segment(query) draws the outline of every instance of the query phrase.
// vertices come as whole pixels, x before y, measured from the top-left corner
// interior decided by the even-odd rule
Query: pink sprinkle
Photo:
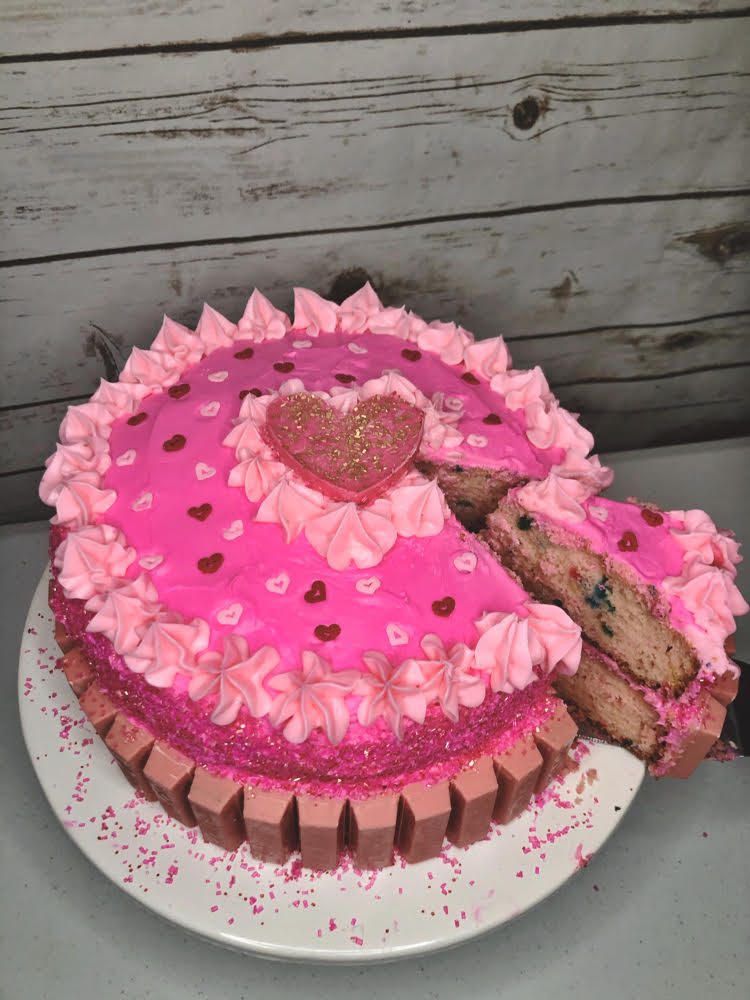
[[[318,938],[321,938],[322,936],[322,930],[318,928],[317,933]]]
[[[600,891],[598,885],[594,884],[592,888],[596,892]]]
[[[363,939],[360,937],[354,936],[350,936],[350,940],[359,946],[363,946]]]
[[[333,931],[337,929],[337,925],[335,920],[331,917],[329,920],[329,931]]]
[[[216,912],[218,909],[218,905],[215,905],[211,907],[211,912]]]
[[[702,834],[703,839],[708,837],[708,833],[704,831]]]
[[[447,905],[444,905],[443,908],[443,912],[446,914],[444,915],[448,915],[449,910]]]
[[[351,918],[350,923],[350,924],[352,927],[356,926],[357,921],[356,918]]]
[[[586,855],[583,854],[582,844],[579,843],[575,849],[574,856],[577,862],[577,867],[580,869],[586,867],[592,855],[590,853]]]
[[[516,873],[516,877],[519,878],[523,878],[523,871],[519,871]]]

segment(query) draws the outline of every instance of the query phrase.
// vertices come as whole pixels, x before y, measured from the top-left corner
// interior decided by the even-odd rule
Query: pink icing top
[[[698,510],[664,512],[632,502],[624,503],[593,495],[584,483],[551,473],[544,481],[531,482],[510,492],[510,497],[516,499],[532,514],[561,527],[581,539],[595,552],[625,565],[646,585],[656,587],[667,599],[672,624],[686,635],[694,647],[701,663],[701,676],[708,678],[729,671],[736,675],[738,667],[725,655],[724,642],[735,630],[734,617],[750,610],[735,585],[736,565],[740,560],[739,547],[731,533],[719,531],[706,513]]]
[[[501,339],[479,343],[455,324],[427,323],[402,309],[384,309],[367,286],[340,306],[298,289],[293,323],[255,291],[238,326],[206,306],[195,333],[166,319],[150,351],[134,349],[117,386],[104,383],[92,402],[70,410],[61,430],[63,446],[49,462],[41,496],[57,504],[57,523],[70,530],[54,555],[59,580],[67,596],[82,599],[93,616],[88,629],[109,638],[129,669],[155,687],[172,687],[210,705],[212,722],[228,726],[243,711],[266,719],[293,743],[321,730],[334,745],[359,727],[385,725],[399,737],[406,718],[419,724],[431,703],[454,719],[459,706],[478,707],[487,692],[520,691],[555,669],[573,672],[580,653],[580,630],[557,608],[534,604],[488,552],[453,520],[435,483],[409,468],[384,477],[381,490],[348,500],[328,493],[323,461],[312,478],[300,478],[286,452],[288,436],[266,434],[267,410],[284,398],[313,396],[345,426],[349,415],[368,415],[368,400],[397,398],[400,407],[419,413],[420,455],[432,460],[507,469],[523,478],[541,477],[552,469],[604,486],[611,476],[589,457],[591,437],[554,399],[540,374],[508,371],[509,355]]]

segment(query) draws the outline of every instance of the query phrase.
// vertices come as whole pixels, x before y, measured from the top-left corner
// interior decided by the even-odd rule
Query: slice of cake
[[[718,531],[706,513],[695,510],[666,512],[637,502],[620,503],[592,495],[583,484],[552,474],[545,479],[511,490],[488,519],[485,539],[530,591],[563,607],[581,627],[585,640],[580,668],[575,678],[559,678],[558,689],[595,732],[628,747],[648,762],[653,773],[686,777],[706,754],[721,732],[726,706],[736,694],[739,671],[724,649],[735,628],[734,616],[749,611],[735,584],[738,546],[731,533]]]

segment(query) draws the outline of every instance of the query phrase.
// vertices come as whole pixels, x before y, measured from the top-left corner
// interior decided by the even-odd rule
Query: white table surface
[[[229,952],[188,935],[147,912],[97,871],[68,838],[50,810],[34,774],[21,735],[16,694],[18,654],[27,606],[47,560],[45,522],[0,527],[0,609],[6,653],[0,697],[0,771],[3,777],[0,850],[0,996],[3,1000],[95,997],[160,998],[329,998],[486,998],[596,997],[721,998],[750,996],[750,864],[747,856],[750,828],[750,759],[703,764],[689,781],[647,779],[634,804],[611,839],[585,868],[542,906],[498,930],[444,954],[373,967],[329,967],[273,962]],[[620,454],[608,457],[618,472],[612,496],[652,499],[667,508],[699,506],[750,543],[750,438]],[[750,622],[745,619],[738,630],[738,657],[750,660]],[[750,558],[737,579],[746,596],[750,593]]]

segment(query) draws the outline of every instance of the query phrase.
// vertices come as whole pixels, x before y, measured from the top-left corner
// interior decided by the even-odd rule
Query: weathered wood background
[[[334,296],[346,294],[367,275],[388,304],[407,304],[429,318],[457,319],[480,336],[505,334],[518,367],[541,362],[558,396],[594,430],[600,451],[726,436],[750,429],[750,8],[731,0],[665,0],[634,10],[629,0],[467,0],[463,3],[410,0],[374,5],[328,0],[303,9],[291,0],[258,0],[253,4],[174,0],[148,3],[5,0],[0,6],[2,169],[0,271],[0,521],[46,516],[35,490],[66,405],[86,399],[101,376],[112,377],[133,344],[148,345],[164,312],[191,325],[205,300],[236,319],[254,285],[290,310],[294,283]]]

